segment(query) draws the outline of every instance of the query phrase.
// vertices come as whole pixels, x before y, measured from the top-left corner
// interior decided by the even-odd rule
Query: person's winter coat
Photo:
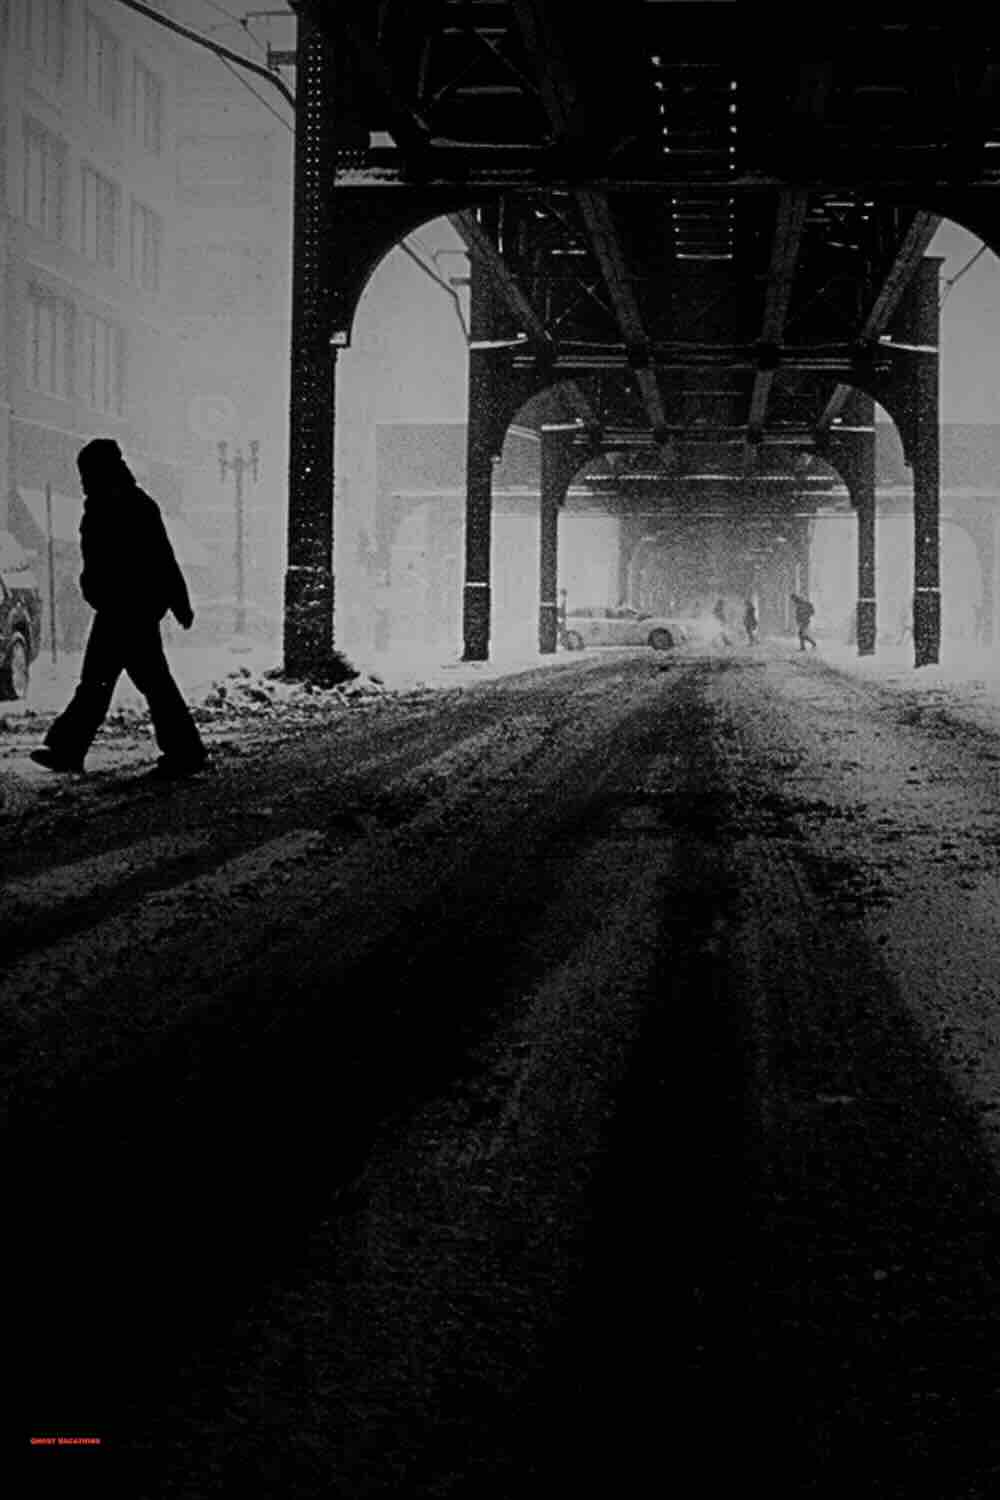
[[[80,539],[83,568],[79,583],[85,600],[96,611],[160,619],[170,610],[182,626],[190,625],[192,610],[188,590],[168,537],[158,504],[136,484],[126,469],[125,475],[86,496],[80,528]]]
[[[792,596],[795,616],[797,627],[801,630],[807,629],[815,610],[811,602],[799,596]]]

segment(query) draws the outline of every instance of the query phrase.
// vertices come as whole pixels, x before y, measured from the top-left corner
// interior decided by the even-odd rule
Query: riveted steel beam
[[[328,102],[336,82],[334,50],[326,34],[304,21],[299,25],[294,223],[293,230],[291,370],[286,574],[284,584],[284,667],[289,676],[309,678],[329,669],[333,650],[334,587],[333,554],[334,437],[336,348],[331,337],[335,321],[336,279],[331,252],[335,237],[331,192],[337,140]]]
[[[428,123],[396,84],[392,67],[383,52],[371,44],[363,34],[356,19],[352,19],[345,5],[329,6],[305,3],[292,6],[301,13],[300,26],[308,23],[325,33],[331,45],[352,54],[360,73],[379,102],[387,129],[406,161],[410,172],[424,165],[432,134]],[[332,97],[327,107],[333,108]]]
[[[450,221],[496,291],[504,300],[527,334],[540,348],[543,358],[555,351],[554,342],[544,320],[524,291],[517,277],[474,212],[465,209],[449,216]],[[593,423],[596,418],[591,403],[576,382],[563,382],[564,405],[585,423]]]
[[[858,335],[859,348],[872,344],[883,334],[907,287],[916,272],[941,222],[940,216],[924,211],[915,213],[892,264]],[[842,410],[853,388],[850,383],[838,383],[817,422],[817,436],[824,434]]]
[[[788,309],[794,284],[809,194],[803,190],[793,189],[779,195],[775,232],[772,244],[760,340],[762,350],[774,350],[777,358],[763,360],[755,375],[748,417],[748,436],[751,441],[758,441],[764,427],[769,397],[776,372]]]
[[[575,194],[597,259],[629,351],[637,383],[654,435],[665,426],[665,410],[655,371],[649,366],[646,335],[606,196],[589,190]],[[566,62],[560,42],[537,0],[513,0],[513,8],[529,53],[540,69],[539,85],[541,97],[557,138],[564,144],[571,143],[579,133],[581,124],[573,74]]]
[[[650,363],[650,351],[642,316],[632,289],[618,235],[605,195],[582,190],[577,198],[628,352],[628,362],[633,370],[654,436],[666,426],[666,414],[655,371]]]
[[[543,319],[524,292],[517,278],[474,212],[467,210],[450,215],[450,221],[466,245],[469,251],[480,263],[486,275],[504,299],[528,336],[542,344],[551,345],[552,341]]]
[[[580,123],[575,113],[575,89],[573,73],[564,55],[544,5],[537,0],[512,0],[512,8],[525,43],[527,53],[537,67],[539,93],[555,134],[564,140],[577,133]]]
[[[759,369],[755,352],[672,351],[655,349],[649,354],[650,366],[645,373],[672,371],[728,371],[753,374]],[[608,348],[601,350],[558,351],[552,363],[552,371],[580,374],[596,371],[631,370],[637,379],[642,372],[635,370],[627,351]],[[849,355],[807,350],[797,350],[783,359],[783,370],[816,373],[847,380],[851,373],[851,361]],[[515,355],[512,362],[514,369],[523,368],[534,363],[531,357]],[[660,416],[663,411],[657,386],[657,431],[668,425]],[[871,367],[876,372],[889,370],[888,361],[882,360]]]

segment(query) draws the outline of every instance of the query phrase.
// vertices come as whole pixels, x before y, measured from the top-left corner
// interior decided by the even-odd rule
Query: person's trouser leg
[[[85,649],[79,682],[67,708],[52,722],[43,742],[54,754],[67,761],[82,761],[109,709],[117,681],[123,667],[120,631],[105,617],[99,614],[94,617]]]
[[[147,701],[157,744],[164,757],[173,762],[198,763],[204,760],[206,752],[194,720],[170,670],[164,651],[158,621],[136,627],[131,640],[124,665],[128,675]]]

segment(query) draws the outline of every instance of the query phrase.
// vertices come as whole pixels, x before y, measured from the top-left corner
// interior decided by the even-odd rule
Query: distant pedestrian
[[[816,650],[816,642],[810,632],[810,623],[815,611],[812,603],[808,599],[791,593],[790,598],[793,606],[799,641],[800,650],[805,651],[807,644]]]
[[[748,644],[752,645],[756,643],[758,635],[758,616],[752,599],[748,599],[745,604],[744,615],[744,627],[747,636]]]
[[[900,605],[899,624],[896,643],[902,645],[913,640],[913,616],[912,601],[907,599]]]
[[[184,629],[190,629],[194,618],[187,587],[171,546],[158,504],[138,486],[115,440],[102,437],[85,444],[76,458],[84,497],[80,542],[83,567],[79,585],[84,598],[95,612],[84,653],[79,683],[69,704],[47,730],[44,747],[32,752],[31,759],[53,771],[82,771],[87,752],[110,707],[116,685],[123,669],[146,698],[161,756],[153,773],[167,779],[194,774],[206,764],[206,752],[195,724],[169,668],[163,647],[159,625],[169,610]]]
[[[712,614],[718,622],[719,628],[714,639],[716,644],[729,648],[734,643],[728,629],[726,617],[726,600],[720,596],[712,607]]]

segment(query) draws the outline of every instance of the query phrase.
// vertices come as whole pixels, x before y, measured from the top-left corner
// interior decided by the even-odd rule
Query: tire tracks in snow
[[[475,1037],[521,995],[542,959],[525,941],[552,896],[551,878],[563,879],[595,801],[626,765],[645,713],[647,737],[663,710],[643,667],[608,674],[612,692],[587,689],[584,715],[570,685],[542,700],[526,695],[523,723],[500,692],[487,707],[496,729],[409,768],[404,800],[427,778],[431,793],[413,818],[342,841],[343,808],[328,809],[328,825],[283,835],[250,857],[248,887],[282,888],[273,911],[222,942],[205,877],[151,897],[151,943],[120,928],[113,951],[99,932],[87,991],[104,1008],[83,1027],[94,1043],[69,1049],[63,1067],[47,1054],[13,1078],[20,1120],[33,1138],[11,1193],[30,1225],[31,1284],[54,1288],[31,1336],[39,1350],[53,1339],[65,1357],[56,1399],[102,1404],[100,1382],[86,1396],[82,1365],[102,1298],[113,1311],[102,1336],[113,1343],[122,1369],[139,1356],[137,1337],[160,1340],[174,1352],[194,1319],[216,1326],[276,1261],[286,1257],[363,1153],[377,1121],[408,1117],[417,1102],[442,1085]],[[68,1216],[86,1226],[78,1236],[70,1273],[61,1255],[60,1226]],[[161,1018],[131,1028],[130,1007],[151,1003]],[[57,1175],[62,1185],[58,1200],[39,1199],[33,1185]],[[177,913],[187,893],[191,913],[172,938],[164,914]],[[151,1307],[144,1288],[170,1268],[159,1307]],[[144,1309],[142,1328],[126,1327],[119,1310],[134,1303]],[[47,1360],[25,1384],[36,1393],[53,1377]]]

